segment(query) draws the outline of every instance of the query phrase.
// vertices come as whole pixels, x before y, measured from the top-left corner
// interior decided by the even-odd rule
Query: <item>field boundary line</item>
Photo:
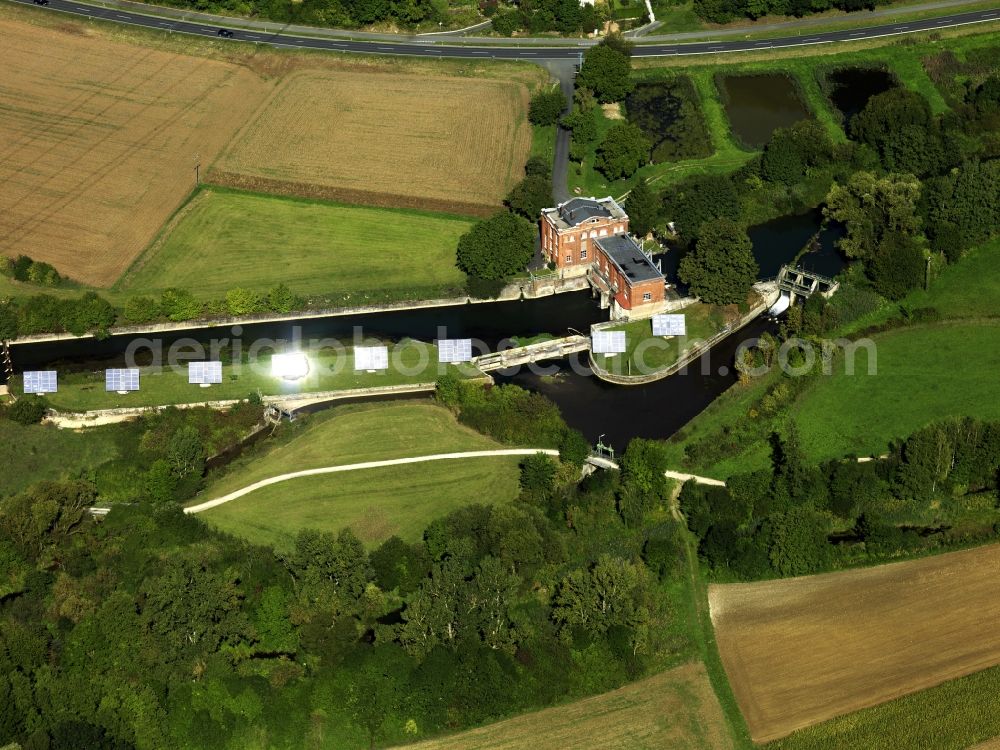
[[[284,474],[262,480],[218,498],[184,508],[184,514],[196,514],[232,501],[267,486],[298,478],[350,471],[420,463],[434,461],[488,457],[529,456],[541,453],[550,456],[559,456],[559,450],[536,448],[534,449],[505,449],[437,454],[414,457],[381,460],[303,470]]]

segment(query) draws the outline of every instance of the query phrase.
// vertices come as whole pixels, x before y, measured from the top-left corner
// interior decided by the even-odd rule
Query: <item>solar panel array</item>
[[[189,362],[189,383],[194,384],[222,384],[222,363],[219,361],[206,361],[204,362]]]
[[[125,368],[123,369],[108,369],[105,371],[106,387],[106,391],[111,392],[120,392],[139,391],[139,386],[140,374],[138,368]]]
[[[471,361],[472,357],[472,339],[443,339],[438,341],[438,346],[439,362],[444,363],[458,363]]]
[[[686,335],[686,328],[685,315],[681,314],[664,314],[653,316],[652,321],[653,336],[682,336]]]
[[[360,346],[354,348],[355,370],[383,370],[388,369],[388,350],[386,346],[378,346],[366,347]]]
[[[623,353],[627,350],[626,333],[623,331],[597,331],[592,334],[592,351],[597,354],[612,354]]]
[[[23,374],[23,389],[25,394],[44,394],[57,392],[57,371],[25,371]]]

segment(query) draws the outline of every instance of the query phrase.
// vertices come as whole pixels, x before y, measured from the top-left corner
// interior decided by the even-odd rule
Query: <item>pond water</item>
[[[872,97],[896,87],[898,83],[894,75],[886,69],[858,67],[839,68],[827,74],[826,78],[829,88],[829,99],[844,117],[844,121],[848,122],[865,107]]]
[[[749,228],[748,232],[753,248],[754,255],[760,267],[760,279],[768,279],[776,277],[781,266],[790,263],[819,231],[817,241],[796,265],[830,277],[837,275],[845,266],[844,258],[835,247],[837,240],[843,236],[843,228],[835,223],[824,226],[822,212],[818,209],[809,212],[781,217]]]
[[[758,148],[766,144],[775,129],[788,126],[811,116],[800,96],[793,78],[780,73],[720,77],[719,83],[725,108],[734,134],[747,147]]]

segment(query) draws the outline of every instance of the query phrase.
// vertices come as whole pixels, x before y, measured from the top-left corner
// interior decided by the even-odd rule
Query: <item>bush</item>
[[[161,315],[161,309],[159,301],[151,297],[138,296],[130,297],[126,302],[123,311],[123,320],[130,323],[149,323],[158,319]]]
[[[24,426],[40,423],[48,410],[50,403],[43,397],[32,395],[26,395],[18,399],[6,408],[4,414],[9,419]]]

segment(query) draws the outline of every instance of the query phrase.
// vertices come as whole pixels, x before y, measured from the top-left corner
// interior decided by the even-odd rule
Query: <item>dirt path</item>
[[[297,478],[356,470],[378,468],[397,465],[421,463],[429,461],[510,456],[528,456],[540,453],[552,456],[558,456],[558,450],[537,448],[539,449],[507,449],[450,453],[374,461],[304,470],[280,475],[259,481],[223,496],[183,509],[186,514],[199,513],[232,501],[267,486]]]

